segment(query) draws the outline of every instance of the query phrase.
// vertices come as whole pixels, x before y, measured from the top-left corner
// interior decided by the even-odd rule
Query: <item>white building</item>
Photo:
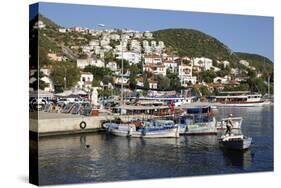
[[[46,27],[47,26],[43,23],[44,22],[40,20],[36,22],[33,27],[35,29],[42,29]]]
[[[238,68],[231,68],[231,74],[238,75],[240,71],[239,70]]]
[[[143,71],[149,72],[153,74],[158,75],[166,76],[166,69],[165,65],[161,64],[147,64],[143,65]]]
[[[91,40],[89,43],[90,46],[99,46],[99,40]]]
[[[65,61],[67,58],[64,56],[60,54],[52,53],[48,53],[47,55],[50,60],[53,61],[59,61],[57,62]]]
[[[122,52],[117,52],[116,55],[117,55],[116,59],[122,59],[122,56],[124,58],[123,59],[127,60],[130,64],[136,64],[140,62],[141,60],[141,55],[140,53],[130,52],[123,52],[123,56],[122,55]]]
[[[178,56],[169,55],[165,55],[165,59],[168,61],[175,61],[181,58]]]
[[[149,54],[152,53],[152,48],[149,46],[145,46],[143,47],[144,51],[145,54]]]
[[[131,51],[140,53],[141,51],[141,46],[139,41],[135,40],[131,40],[130,47],[130,49]]]
[[[110,39],[115,41],[120,40],[120,35],[118,34],[111,34],[110,37]]]
[[[239,63],[247,67],[249,67],[249,62],[245,60],[240,60]]]
[[[135,32],[134,34],[134,38],[138,38],[139,39],[143,37],[143,34],[140,32]]]
[[[109,38],[105,38],[100,41],[100,46],[105,46],[110,44],[110,39]]]
[[[123,76],[123,78],[120,76],[116,76],[116,74],[113,78],[113,82],[116,84],[122,84],[122,80],[123,80],[123,84],[128,84],[129,80],[129,77],[125,76]]]
[[[224,68],[227,68],[225,67],[230,66],[230,62],[225,60],[225,61],[222,62],[224,66]]]
[[[213,83],[215,83],[228,84],[231,79],[231,77],[227,75],[223,77],[217,77],[213,79]]]
[[[146,64],[162,64],[162,58],[159,56],[151,55],[148,55],[144,56],[145,65]]]
[[[197,66],[205,70],[209,70],[213,67],[212,60],[208,58],[202,57],[198,58],[195,58],[192,60],[193,66]]]
[[[151,41],[151,47],[156,47],[157,45],[156,41],[152,40],[154,41]]]
[[[151,32],[147,31],[145,32],[144,33],[144,37],[149,38],[147,39],[152,39],[153,38],[153,34]]]
[[[157,81],[156,81],[149,79],[148,80],[149,88],[152,89],[157,89],[158,85],[157,86]],[[143,78],[137,78],[136,81],[138,82],[135,84],[141,87],[144,87],[144,83]]]
[[[59,32],[62,33],[66,33],[66,28],[59,28]]]
[[[193,67],[192,66],[184,65],[179,65],[178,68],[178,76],[181,81],[182,86],[186,86],[185,87],[190,83],[195,84],[197,80],[197,77],[196,76],[192,76],[192,71]]]
[[[158,44],[159,47],[164,48],[165,46],[164,42],[163,41],[159,41]]]
[[[176,62],[172,61],[164,61],[163,63],[167,70],[169,69],[170,70],[173,72],[177,72],[178,64]]]
[[[94,63],[94,62],[93,58],[86,58],[84,59],[77,59],[76,62],[78,68],[83,69],[87,66],[89,65],[93,65]]]
[[[142,45],[143,43],[143,47],[149,46],[149,42],[147,40],[143,40]]]
[[[118,67],[116,62],[108,62],[106,66],[108,68],[112,71],[117,71]]]
[[[79,80],[77,84],[78,88],[83,89],[87,89],[89,90],[92,86],[93,78],[94,78],[92,73],[88,72],[81,72],[80,80]]]

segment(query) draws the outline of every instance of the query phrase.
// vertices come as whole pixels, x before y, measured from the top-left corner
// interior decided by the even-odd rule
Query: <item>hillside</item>
[[[251,54],[240,52],[233,53],[229,47],[213,37],[197,30],[189,29],[166,29],[153,32],[154,40],[163,41],[166,46],[168,51],[176,51],[177,54],[181,56],[200,57],[207,57],[214,60],[227,60],[231,62],[231,67],[236,67],[245,68],[236,62],[242,59],[246,60],[260,72],[265,73],[265,69],[269,73],[273,72],[273,65],[270,60],[262,56],[255,54]],[[52,52],[65,54],[70,60],[75,60],[80,54],[79,50],[70,49],[71,46],[79,46],[86,45],[94,37],[90,35],[73,32],[61,33],[57,30],[61,27],[51,20],[41,15],[39,15],[29,22],[31,26],[38,20],[43,21],[46,26],[44,29],[40,29],[39,32],[31,28],[31,36],[35,33],[38,34],[38,38],[32,40],[39,40],[40,65],[45,65],[49,63],[47,56],[47,52]]]
[[[273,71],[273,62],[269,59],[263,56],[256,54],[245,53],[239,52],[235,52],[239,59],[242,59],[248,61],[250,65],[256,68],[258,72],[272,73]]]
[[[183,56],[200,57],[202,56],[218,60],[226,60],[233,61],[237,60],[236,54],[232,54],[231,49],[215,38],[204,33],[196,30],[190,29],[167,29],[163,30],[159,30],[154,32],[154,39],[164,41],[165,45],[172,48],[178,52],[178,55]]]

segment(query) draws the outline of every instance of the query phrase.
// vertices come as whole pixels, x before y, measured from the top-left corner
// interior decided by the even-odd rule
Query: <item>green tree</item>
[[[54,85],[60,86],[64,86],[65,81],[64,80],[66,77],[66,88],[69,89],[76,85],[80,78],[80,72],[79,70],[74,63],[70,62],[60,62],[52,65],[50,77],[54,83]]]
[[[192,87],[191,92],[193,95],[200,96],[201,94],[198,88],[196,87]]]
[[[98,81],[102,81],[102,79],[105,78],[103,77],[107,75],[112,76],[112,72],[109,68],[103,67],[98,67],[90,65],[89,65],[85,67],[84,70],[85,72],[89,72],[93,74],[94,78]]]
[[[174,90],[177,91],[181,89],[181,85],[180,80],[177,75],[178,74],[168,71],[167,74],[167,76],[170,80],[170,90]]]
[[[112,51],[108,51],[110,52],[105,52],[104,56],[104,60],[106,64],[107,63],[115,60],[115,58]]]
[[[207,87],[208,86],[201,86],[199,89],[202,95],[202,96],[206,96],[210,95],[210,93]]]
[[[126,70],[129,70],[130,66],[129,62],[127,60],[123,59],[123,72],[124,74],[128,71]],[[121,70],[122,66],[122,60],[121,59],[117,59],[116,61],[118,68],[120,68]]]
[[[130,66],[129,70],[130,70],[129,85],[131,89],[134,89],[137,83],[136,78],[138,73],[140,73],[140,71],[137,65],[134,64]]]
[[[199,78],[200,76],[201,80],[203,80],[208,83],[210,83],[214,81],[212,80],[216,77],[216,73],[212,70],[206,70],[208,71],[203,71],[199,73]]]
[[[170,79],[161,75],[158,75],[157,78],[157,85],[158,89],[162,90],[166,90],[170,89]]]
[[[100,87],[100,81],[98,81],[98,80],[94,78],[92,82],[92,87]]]

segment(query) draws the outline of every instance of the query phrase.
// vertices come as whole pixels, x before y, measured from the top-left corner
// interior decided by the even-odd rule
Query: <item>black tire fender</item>
[[[87,125],[85,121],[81,121],[81,123],[79,125],[81,129],[85,129]]]

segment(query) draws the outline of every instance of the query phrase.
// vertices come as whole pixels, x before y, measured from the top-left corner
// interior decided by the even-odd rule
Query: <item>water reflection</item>
[[[250,168],[254,157],[254,154],[250,151],[252,150],[242,151],[224,150],[222,150],[225,162],[225,165],[228,166],[240,168],[244,170],[246,170]]]

